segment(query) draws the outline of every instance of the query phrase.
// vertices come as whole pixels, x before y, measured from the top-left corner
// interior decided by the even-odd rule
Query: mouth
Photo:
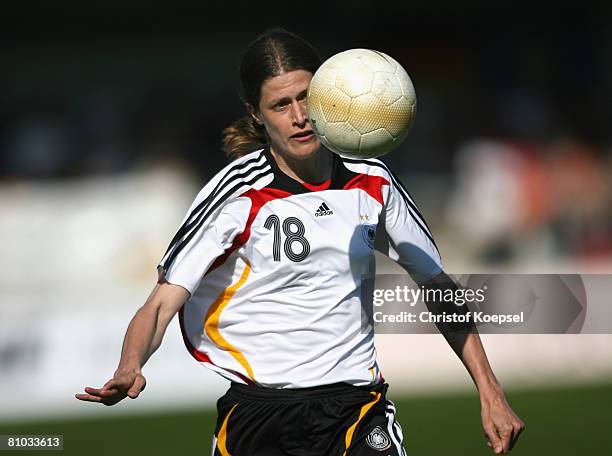
[[[314,132],[311,130],[304,130],[306,131],[299,132],[294,134],[290,136],[290,138],[300,142],[304,142],[308,141],[314,137]]]

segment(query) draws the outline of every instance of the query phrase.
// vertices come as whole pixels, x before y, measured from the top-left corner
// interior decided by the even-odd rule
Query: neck
[[[331,153],[321,147],[315,154],[310,157],[303,159],[298,159],[286,156],[277,152],[270,146],[270,151],[276,162],[280,170],[290,177],[301,183],[319,183],[331,178],[331,171],[332,157]]]

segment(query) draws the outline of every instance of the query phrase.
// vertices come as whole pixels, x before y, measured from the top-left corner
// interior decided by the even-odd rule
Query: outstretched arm
[[[167,283],[157,284],[146,302],[136,313],[129,325],[125,335],[119,365],[112,378],[106,382],[102,388],[85,387],[85,393],[76,394],[75,397],[80,400],[101,403],[105,405],[113,405],[128,396],[134,400],[146,386],[146,380],[141,371],[145,363],[161,344],[164,335],[168,325],[174,316],[189,297],[189,292],[180,286]]]
[[[471,376],[478,390],[480,396],[482,425],[488,440],[487,444],[497,454],[501,453],[505,454],[512,449],[525,425],[508,404],[502,387],[494,375],[477,331],[474,324],[446,324],[442,323],[436,326],[459,357]],[[456,284],[445,274],[443,273],[433,279],[421,284],[425,288],[457,289]],[[451,303],[444,304],[427,302],[428,309],[434,313],[449,311],[448,305],[455,307],[450,312],[465,312],[465,306],[458,307]]]
[[[496,454],[501,453],[505,454],[512,449],[525,425],[508,404],[502,386],[497,380],[490,366],[478,333],[474,331],[468,334],[460,358],[471,376],[478,390],[481,404],[481,418],[484,431],[488,440],[487,444],[493,449]]]

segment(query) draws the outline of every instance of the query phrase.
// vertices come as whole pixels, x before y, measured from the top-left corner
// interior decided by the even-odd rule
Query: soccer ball
[[[392,151],[404,140],[413,122],[416,112],[416,96],[414,87],[408,74],[396,60],[381,52],[365,49],[351,49],[332,56],[323,63],[313,76],[307,93],[308,116],[314,131],[324,146],[333,152],[354,158],[370,158],[382,156]]]

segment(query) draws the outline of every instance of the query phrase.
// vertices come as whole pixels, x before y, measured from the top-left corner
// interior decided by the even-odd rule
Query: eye
[[[283,103],[285,102],[274,105],[273,109],[276,111],[282,111],[288,106],[287,103]]]

